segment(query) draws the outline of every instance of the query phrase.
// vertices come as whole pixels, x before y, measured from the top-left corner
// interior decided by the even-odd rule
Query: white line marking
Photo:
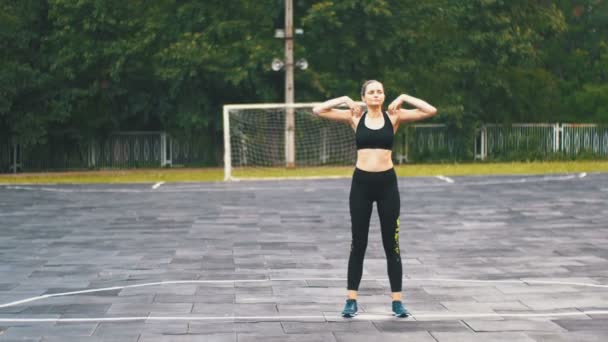
[[[304,180],[313,180],[336,179],[344,179],[351,178],[353,175],[349,175],[341,176],[337,175],[335,176],[313,176],[291,177],[258,177],[244,178],[246,179],[240,178],[230,178],[230,181],[234,181],[238,182],[245,181],[288,181],[293,180],[297,181]]]
[[[504,180],[500,180],[492,181],[494,180],[476,182],[462,183],[456,183],[457,185],[464,186],[478,186],[493,185],[516,184],[529,183],[538,182],[561,181],[571,180],[576,177],[572,175],[567,176],[557,176],[535,177],[525,178]],[[435,186],[442,186],[442,184],[429,184],[424,187]]]
[[[454,183],[454,180],[448,177],[442,176],[443,175],[439,175],[435,177],[437,178],[444,181],[448,183]]]
[[[544,177],[544,180],[549,180],[547,181],[554,180],[567,180],[574,179],[575,177],[575,175],[569,175],[567,176],[548,176]]]
[[[466,318],[499,318],[554,317],[600,315],[608,315],[608,310],[601,311],[598,310],[594,311],[582,311],[547,313],[474,313],[456,313],[422,314],[418,315],[414,314],[409,318],[402,319],[393,317],[391,314],[382,314],[362,313],[351,319],[345,319],[336,314],[336,320],[332,319],[328,320],[326,315],[284,316],[279,315],[275,316],[150,316],[116,317],[74,318],[0,318],[0,323],[74,323],[97,322],[117,322],[140,321],[218,321],[241,322],[251,322],[300,321],[336,321],[340,320],[347,321],[351,320],[355,321],[359,320],[370,321],[384,321],[386,320],[406,322],[412,319],[428,319],[453,318],[457,319]]]
[[[164,181],[160,181],[162,182],[159,182],[153,185],[152,188],[153,189],[157,189],[162,185],[166,183]]]
[[[85,290],[48,294],[29,298],[0,305],[0,309],[8,307],[16,306],[21,304],[48,298],[109,291],[143,287],[168,285],[183,284],[206,284],[229,283],[245,283],[268,282],[305,281],[346,281],[346,278],[285,278],[267,279],[249,279],[227,280],[193,280],[167,281],[137,284]],[[427,282],[441,282],[486,283],[506,283],[527,285],[532,284],[561,285],[602,288],[608,288],[608,285],[577,282],[530,280],[521,279],[517,280],[487,280],[465,279],[435,278],[405,278],[404,280],[408,282],[414,282],[418,281]],[[386,281],[386,279],[379,278],[377,279],[362,279],[365,281]]]
[[[20,318],[10,319],[0,318],[0,323],[7,322],[27,322],[31,323],[44,322],[71,323],[92,322],[113,322],[136,321],[279,321],[284,320],[288,321],[297,320],[325,320],[324,315],[318,315],[316,316],[188,316],[178,316],[174,317],[170,316],[146,316],[124,317],[110,317],[88,318]]]
[[[603,315],[608,314],[608,310],[595,310],[593,311],[578,311],[566,312],[544,313],[461,313],[429,314],[413,315],[414,318],[438,318],[442,317],[451,318],[474,318],[497,317],[521,317],[546,317],[569,316]]]
[[[585,172],[583,172],[578,175],[579,178],[583,178],[587,176],[587,173]]]

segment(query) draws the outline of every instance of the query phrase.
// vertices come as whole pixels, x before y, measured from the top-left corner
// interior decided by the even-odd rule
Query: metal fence
[[[470,140],[467,136],[466,131],[440,124],[423,124],[407,126],[396,137],[393,158],[396,163],[429,161],[508,160],[534,159],[541,160],[555,157],[572,159],[577,158],[588,158],[603,159],[608,158],[608,126],[589,124],[544,124],[483,125]],[[123,132],[112,134],[102,140],[85,143],[65,140],[50,141],[42,145],[23,147],[17,144],[12,144],[8,138],[0,139],[0,173],[31,171],[91,169],[181,166],[200,166],[209,164],[208,147],[209,141],[202,137],[172,137],[164,132]]]
[[[84,142],[65,140],[51,140],[44,144],[24,147],[18,144],[12,144],[8,141],[0,141],[0,172],[13,172],[59,170],[108,169],[115,168],[164,167],[174,165],[199,165],[208,161],[204,148],[204,141],[194,138],[173,138],[164,132],[119,132],[110,135],[104,139]]]
[[[401,133],[397,135],[393,156],[395,163],[401,163],[423,161],[446,161],[467,160],[467,142],[466,135],[456,128],[441,124],[418,124],[406,127]]]
[[[474,159],[485,160],[497,160],[510,161],[531,159],[542,160],[553,158],[590,158],[601,159],[608,158],[608,126],[589,124],[536,123],[532,124],[518,124],[504,125],[488,124],[484,125],[477,131],[473,140],[469,141],[466,137],[465,131],[456,129],[443,124],[415,125],[406,128],[404,133],[398,136],[394,153],[394,161],[398,163],[424,161],[431,161],[470,160],[469,151],[471,151]]]
[[[88,148],[88,159],[87,166],[93,168],[125,168],[165,166],[170,164],[170,153],[167,153],[167,134],[160,132],[126,132],[113,134],[101,142],[91,142]]]
[[[475,146],[475,153],[476,159],[489,160],[547,159],[552,157],[571,158],[608,158],[608,127],[594,124],[548,124],[483,125],[478,134],[478,142]]]
[[[480,138],[481,144],[480,153],[475,153],[483,160],[488,159],[515,160],[523,157],[528,158],[536,158],[541,159],[549,155],[558,151],[559,133],[559,124],[537,123],[539,124],[488,125],[484,125],[480,131]]]
[[[608,157],[608,126],[602,126],[591,124],[563,124],[560,131],[561,147],[560,151],[565,155],[570,157],[581,156],[601,157],[604,158]]]
[[[9,139],[0,139],[0,172],[8,172],[12,171],[12,166],[16,163],[13,159],[13,150],[15,145],[11,143]]]

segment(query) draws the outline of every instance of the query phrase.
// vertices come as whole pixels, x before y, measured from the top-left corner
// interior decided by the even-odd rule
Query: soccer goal
[[[356,153],[353,129],[346,124],[321,118],[313,114],[312,109],[315,103],[287,104],[250,104],[228,105],[223,106],[225,180],[232,180],[256,178],[327,177],[345,175],[351,172],[356,158]]]

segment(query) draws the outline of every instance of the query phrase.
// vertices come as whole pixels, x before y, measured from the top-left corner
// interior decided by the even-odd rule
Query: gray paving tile
[[[343,308],[339,305],[335,304],[278,304],[277,307],[280,315],[290,316],[295,315],[317,315],[323,312],[339,311]],[[358,308],[363,312],[365,311],[362,305]]]
[[[608,337],[608,318],[596,318],[591,320],[570,320],[562,319],[554,320],[553,322],[563,328],[569,331],[584,331],[588,330],[597,331],[603,331]]]
[[[45,313],[56,314],[71,314],[75,315],[84,314],[93,314],[102,316],[107,312],[111,305],[112,304],[78,304],[56,305],[38,305],[25,307],[21,313],[22,315],[33,314],[41,314]]]
[[[139,342],[198,342],[202,341],[217,342],[236,342],[237,338],[236,333],[220,334],[199,335],[195,334],[179,335],[142,335],[138,341]]]
[[[0,335],[0,341],[5,342],[40,342],[42,339],[42,337],[31,337],[17,338],[13,338]]]
[[[551,321],[529,320],[514,320],[510,319],[500,320],[470,320],[468,319],[463,321],[474,331],[479,332],[496,332],[519,331],[542,331],[555,332],[566,331],[561,326]]]
[[[221,322],[191,322],[189,325],[189,334],[212,334],[236,332],[239,333],[257,333],[261,335],[279,335],[283,333],[283,328],[280,322],[251,322],[247,323]]]
[[[570,342],[574,341],[579,342],[604,342],[606,339],[606,332],[601,330],[596,331],[592,330],[585,331],[572,332],[558,333],[528,333],[529,337],[534,341],[541,342]]]
[[[41,342],[135,342],[139,339],[139,335],[134,335],[132,336],[125,336],[105,338],[94,336],[78,336],[74,337],[64,336],[56,336],[46,337],[46,336],[42,338]]]
[[[92,335],[94,336],[101,337],[104,339],[110,339],[131,338],[135,335],[139,336],[139,332],[143,330],[146,326],[144,321],[134,321],[130,322],[103,322],[99,323],[97,328]]]
[[[97,323],[88,323],[65,325],[46,324],[48,323],[39,324],[25,324],[18,326],[14,326],[10,327],[0,335],[4,338],[12,339],[25,338],[36,338],[46,336],[61,336],[68,337],[91,336],[97,327]]]
[[[112,304],[106,313],[111,314],[140,315],[144,315],[155,312],[167,313],[171,314],[178,313],[190,313],[192,310],[193,304],[189,303],[163,303],[145,304],[123,303],[118,304]]]
[[[221,294],[207,295],[203,296],[201,295],[197,296],[181,295],[163,294],[159,294],[154,297],[154,303],[195,303],[218,304],[233,304],[235,295],[229,294],[225,295]]]
[[[226,316],[247,317],[259,317],[257,316],[267,317],[280,316],[276,304],[216,304],[196,303],[192,312],[193,315],[201,316],[222,317]]]
[[[445,184],[432,177],[400,178],[402,231],[401,236],[405,302],[416,315],[453,313],[540,314],[544,316],[516,320],[499,316],[486,319],[467,319],[465,326],[459,317],[377,321],[353,320],[355,332],[348,330],[339,314],[344,300],[346,281],[326,278],[345,278],[350,238],[348,206],[349,179],[334,180],[167,184],[153,192],[148,185],[55,185],[16,191],[0,185],[0,198],[11,198],[9,205],[0,201],[0,304],[51,293],[175,280],[207,280],[297,278],[302,280],[284,282],[183,284],[146,286],[51,298],[0,309],[1,318],[73,318],[130,316],[139,315],[192,317],[193,321],[147,321],[120,323],[101,322],[91,336],[68,336],[39,324],[6,323],[0,340],[5,339],[11,328],[31,327],[32,339],[99,341],[132,341],[145,334],[147,340],[188,339],[209,335],[228,340],[325,341],[365,338],[389,341],[397,336],[425,341],[429,338],[484,340],[590,340],[605,336],[604,315],[558,317],[555,313],[608,309],[608,290],[565,284],[450,283],[446,278],[499,280],[512,279],[608,284],[608,210],[604,209],[608,196],[608,174],[596,174],[564,181],[546,181],[543,176],[454,177],[455,184]],[[384,318],[390,313],[389,289],[377,213],[373,212],[360,298],[361,312]],[[257,322],[196,321],[199,316],[229,316],[237,313],[253,316],[282,316],[313,315],[320,319],[300,322],[296,320]],[[319,324],[326,330],[315,332],[310,324]],[[145,193],[127,193],[123,189],[136,189]],[[425,282],[410,278],[430,278]]]
[[[287,322],[282,322],[283,329],[286,334],[302,334],[329,331],[339,331],[362,332],[368,331],[369,332],[376,332],[377,330],[375,326],[369,321],[344,321],[340,322],[319,323]]]
[[[401,320],[396,320],[394,321],[379,321],[373,323],[380,332],[394,333],[422,331],[437,332],[465,332],[470,331],[468,327],[459,321],[423,321]]]
[[[335,337],[332,333],[327,332],[325,333],[295,334],[293,335],[262,335],[258,334],[238,333],[238,342],[255,342],[263,340],[269,342],[335,342],[337,341]]]
[[[335,337],[337,342],[367,342],[371,341],[394,342],[400,342],[404,341],[413,342],[438,342],[427,332],[421,332],[423,331],[415,332],[389,333],[351,332],[343,332],[334,332]]]
[[[477,333],[471,332],[433,332],[432,335],[436,340],[438,342],[534,342],[534,339],[522,332],[481,332]]]

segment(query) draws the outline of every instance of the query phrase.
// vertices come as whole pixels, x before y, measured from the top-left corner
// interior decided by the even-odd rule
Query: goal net
[[[226,105],[223,110],[224,136],[224,146],[225,180],[249,178],[325,177],[335,175],[345,175],[352,170],[356,157],[356,153],[353,129],[346,124],[318,117],[311,112],[315,103],[287,104],[260,104]]]

